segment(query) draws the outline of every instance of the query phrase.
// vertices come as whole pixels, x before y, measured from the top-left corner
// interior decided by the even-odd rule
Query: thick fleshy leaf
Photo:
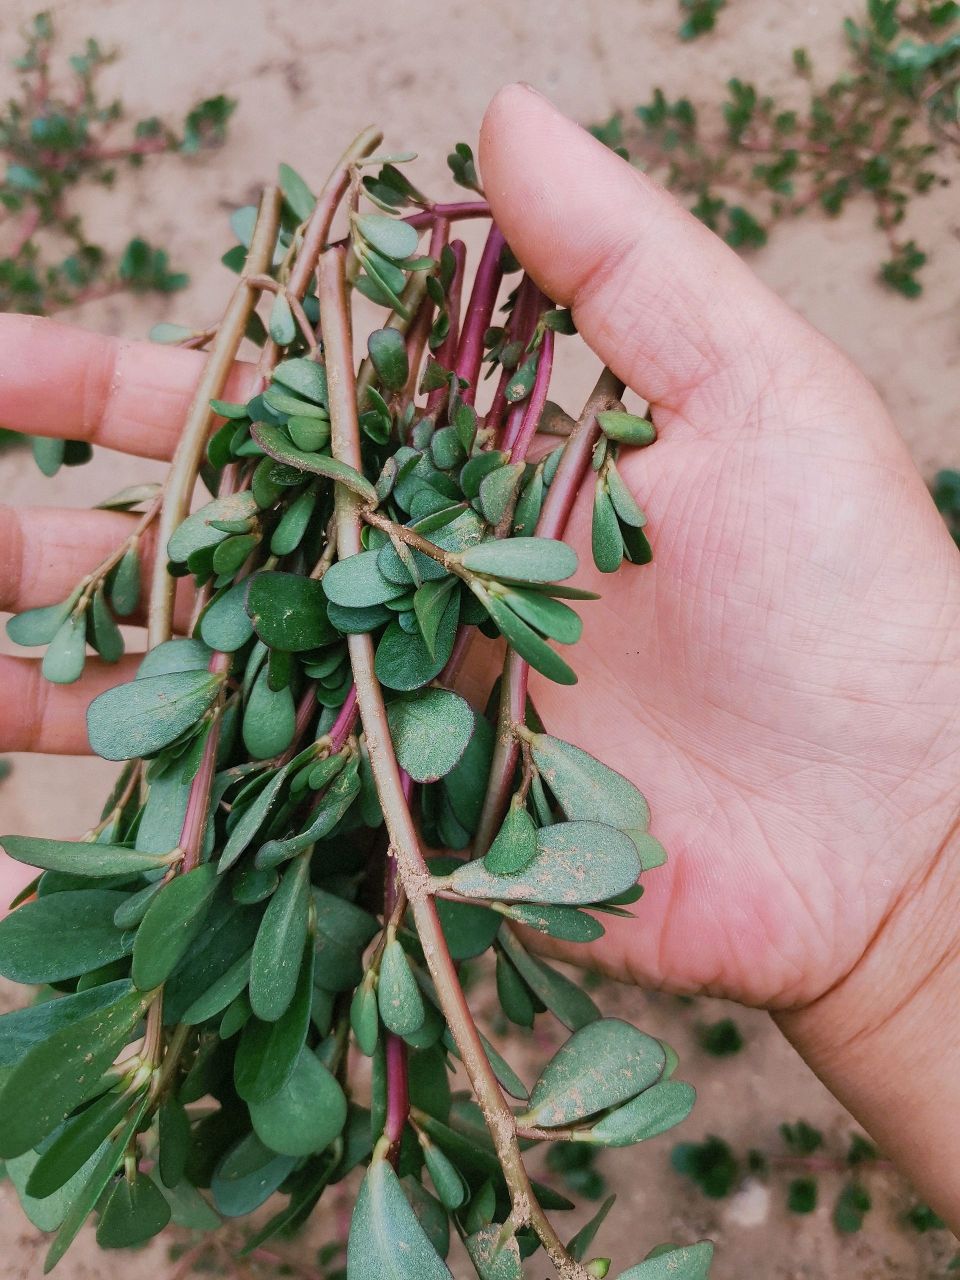
[[[606,470],[606,480],[608,494],[617,516],[622,523],[634,528],[640,528],[646,524],[646,517],[618,470],[612,463],[608,463]]]
[[[234,1061],[234,1083],[240,1097],[249,1103],[264,1101],[275,1095],[290,1077],[306,1039],[309,1028],[313,994],[314,950],[309,944],[305,947],[294,997],[283,1015],[274,1022],[263,1022],[253,1017],[244,1025]]]
[[[458,599],[454,596],[449,599],[447,607],[439,625],[432,655],[418,630],[414,635],[406,631],[398,621],[392,622],[386,629],[378,645],[375,660],[375,674],[385,687],[402,692],[409,692],[422,687],[439,675],[451,655],[455,641],[459,611]]]
[[[521,657],[542,674],[559,684],[570,685],[577,683],[577,676],[570,667],[541,637],[538,633],[513,611],[501,597],[493,593],[474,590],[505,638]]]
[[[6,629],[9,639],[19,645],[27,647],[50,644],[68,615],[76,597],[72,595],[69,599],[59,604],[26,610],[8,619]]]
[[[285,751],[292,742],[296,726],[296,708],[292,691],[289,686],[276,690],[271,689],[269,682],[269,665],[264,663],[252,686],[244,708],[242,729],[243,741],[252,758],[256,760],[268,759]]]
[[[400,220],[377,214],[359,215],[355,220],[355,225],[362,238],[378,253],[391,260],[402,261],[416,253],[419,237],[415,228]]]
[[[694,1245],[679,1247],[667,1247],[665,1252],[656,1251],[646,1260],[622,1273],[618,1280],[707,1280],[715,1246],[709,1242],[700,1242]]]
[[[49,645],[42,661],[42,674],[48,682],[69,685],[79,679],[84,669],[86,649],[86,615],[82,612],[69,615],[61,624]]]
[[[203,612],[200,621],[200,634],[204,642],[213,649],[228,653],[236,652],[246,644],[253,634],[253,625],[245,608],[248,580],[241,580],[216,596]]]
[[[200,639],[188,638],[179,638],[164,642],[146,653],[139,665],[135,678],[139,679],[170,674],[175,672],[206,671],[213,656],[213,650]]]
[[[26,1184],[26,1191],[30,1196],[41,1199],[51,1195],[68,1182],[99,1149],[130,1109],[133,1100],[127,1095],[111,1091],[69,1120],[51,1144],[45,1147]]]
[[[586,912],[570,907],[539,904],[516,903],[503,905],[500,909],[507,918],[545,935],[568,941],[585,943],[594,941],[603,936],[604,930],[602,924]]]
[[[335,776],[312,813],[308,826],[298,835],[266,841],[257,852],[256,867],[261,868],[275,866],[330,834],[345,815],[360,791],[359,762],[354,756]],[[329,761],[319,762],[324,765],[338,758],[333,756]]]
[[[425,1163],[441,1203],[450,1211],[457,1210],[464,1202],[468,1193],[468,1189],[462,1176],[447,1155],[424,1135],[421,1140]]]
[[[578,1261],[584,1261],[600,1227],[608,1215],[616,1200],[616,1195],[611,1195],[605,1199],[597,1213],[576,1233],[567,1246],[567,1251]]]
[[[396,1035],[404,1036],[413,1035],[423,1026],[426,1014],[423,998],[402,946],[397,940],[393,938],[385,947],[381,962],[377,993],[380,1016],[386,1027]]]
[[[117,1180],[109,1191],[101,1209],[96,1235],[98,1245],[102,1248],[127,1248],[140,1245],[159,1233],[170,1222],[171,1212],[170,1207],[156,1183],[144,1173],[138,1171],[131,1181],[125,1176]]]
[[[234,532],[243,531],[250,526],[257,512],[257,504],[252,492],[245,490],[229,496],[215,499],[187,517],[176,529],[168,542],[167,551],[168,558],[175,563],[185,563],[194,552],[215,546],[228,536],[223,529],[215,527],[215,524],[234,526]]]
[[[331,893],[315,888],[312,892],[316,923],[316,984],[327,991],[336,992],[353,988],[361,980],[363,971],[361,960],[364,949],[379,931],[378,921],[356,905]]]
[[[367,551],[339,560],[328,569],[323,580],[323,589],[328,599],[335,604],[351,608],[369,608],[398,598],[407,593],[408,587],[389,581],[380,571],[377,551]]]
[[[235,1146],[230,1149],[219,1163],[211,1181],[211,1189],[217,1209],[226,1217],[239,1217],[251,1213],[261,1205],[274,1193],[296,1165],[296,1157],[279,1154],[265,1146],[255,1133],[247,1133]]]
[[[482,862],[470,862],[457,869],[450,877],[450,888],[463,896],[491,900],[540,902],[571,906],[590,904],[618,894],[634,884],[640,872],[640,864],[633,841],[626,834],[600,823],[574,821],[543,827],[537,833],[537,855],[521,871],[505,876],[492,874]]]
[[[537,828],[521,798],[517,795],[513,798],[500,830],[483,859],[484,868],[494,875],[501,876],[519,873],[532,862],[537,855]]]
[[[621,567],[624,554],[624,545],[619,523],[614,507],[603,482],[598,480],[595,490],[592,518],[591,543],[593,559],[597,569],[604,573],[614,573]]]
[[[483,1227],[466,1238],[466,1247],[480,1280],[522,1280],[522,1265],[516,1236],[511,1234],[502,1242],[503,1225],[495,1222]]]
[[[289,1078],[279,1091],[267,1100],[248,1104],[255,1133],[266,1146],[280,1154],[295,1156],[309,1155],[324,1150],[342,1132],[347,1114],[346,1098],[337,1080],[310,1049],[304,1047]]]
[[[622,410],[607,410],[597,414],[597,420],[604,434],[611,439],[634,446],[643,446],[651,444],[656,438],[656,428],[646,419]]]
[[[102,586],[95,593],[89,617],[88,641],[105,661],[112,663],[118,662],[124,651],[124,640],[105,598],[104,590]]]
[[[530,1095],[530,1107],[522,1123],[547,1127],[575,1124],[594,1114],[627,1101],[657,1082],[662,1075],[667,1060],[661,1043],[620,1019],[605,1018],[591,1023],[575,1032],[556,1053],[543,1070]]]
[[[114,573],[109,588],[110,604],[118,617],[127,617],[133,613],[139,604],[141,592],[141,569],[139,551],[134,545],[125,552]]]
[[[582,632],[582,623],[578,614],[568,606],[541,592],[512,587],[503,596],[504,603],[524,621],[543,634],[561,643],[572,644],[579,640]]]
[[[89,1214],[95,1207],[122,1160],[126,1149],[142,1118],[145,1103],[136,1109],[120,1132],[111,1143],[104,1147],[82,1186],[71,1203],[58,1232],[47,1253],[44,1263],[44,1274],[49,1273],[60,1261],[79,1232]]]
[[[409,374],[409,367],[404,337],[397,329],[386,328],[372,331],[368,337],[368,349],[371,360],[382,385],[387,391],[398,392],[404,388]]]
[[[17,1156],[39,1144],[82,1102],[95,1090],[99,1080],[131,1038],[149,1002],[126,985],[126,990],[114,1002],[54,1031],[47,1039],[31,1048],[0,1086],[0,1155],[4,1158]]]
[[[285,556],[294,551],[303,539],[307,529],[317,501],[317,494],[311,489],[300,494],[285,511],[271,537],[270,548],[272,555]]]
[[[117,960],[129,953],[133,945],[133,937],[116,928],[113,915],[128,895],[116,891],[91,889],[60,892],[26,902],[0,922],[0,975],[21,983],[47,983],[74,977]]]
[[[388,1162],[382,1158],[373,1160],[367,1171],[354,1208],[349,1235],[347,1258],[347,1280],[449,1280],[451,1274],[424,1231],[405,1196],[396,1174]]]
[[[179,855],[143,853],[120,846],[83,841],[49,840],[33,836],[0,836],[0,845],[11,858],[37,868],[60,871],[84,877],[99,878],[121,874],[137,874],[167,865]]]
[[[256,442],[269,456],[298,470],[320,475],[344,486],[369,503],[376,504],[377,497],[374,487],[355,469],[331,457],[314,453],[305,453],[295,447],[281,429],[260,421],[251,427],[251,435]]]
[[[277,770],[262,789],[240,815],[231,830],[222,852],[218,865],[218,872],[222,873],[233,865],[253,840],[276,803],[290,772],[290,764]]]
[[[132,978],[136,986],[145,992],[158,987],[172,972],[200,932],[218,885],[215,866],[204,864],[171,879],[151,902],[137,932],[133,950]]]
[[[684,1081],[662,1080],[644,1091],[623,1106],[611,1112],[592,1127],[588,1136],[591,1140],[603,1145],[617,1147],[631,1145],[658,1135],[679,1124],[690,1114],[696,1099],[696,1090]]]
[[[449,601],[450,593],[457,588],[457,580],[450,576],[445,578],[426,581],[418,588],[414,596],[414,610],[418,625],[431,658],[435,658],[437,634]]]
[[[261,1021],[274,1022],[286,1011],[294,997],[307,933],[309,910],[309,860],[303,856],[286,871],[279,887],[266,908],[254,944],[249,985],[250,1002],[254,1013]]]
[[[268,323],[268,330],[272,339],[279,345],[287,345],[293,342],[297,335],[297,328],[289,302],[284,293],[276,292],[271,306]]]
[[[649,808],[643,795],[632,782],[579,748],[546,734],[535,734],[529,739],[534,762],[568,818],[587,821],[601,821],[626,832],[633,838],[644,871],[660,866],[667,858],[662,846],[648,834]]]
[[[117,999],[131,990],[130,984],[125,978],[63,997],[42,1001],[0,1016],[0,1067],[13,1067],[35,1046],[42,1043],[59,1030],[69,1027],[90,1015],[115,1003]]]
[[[61,1188],[48,1197],[36,1198],[27,1194],[26,1187],[29,1177],[39,1158],[37,1152],[30,1150],[18,1157],[6,1160],[4,1166],[25,1215],[31,1223],[41,1231],[48,1232],[56,1231],[64,1220],[71,1206],[85,1185],[101,1157],[103,1148],[100,1148]]]
[[[316,648],[336,639],[336,632],[327,618],[326,609],[327,596],[320,582],[297,574],[265,571],[254,576],[247,591],[246,608],[258,636],[268,647],[289,652],[300,652]]]
[[[525,538],[521,537],[499,540],[489,540],[462,553],[461,562],[469,571],[522,582],[545,583],[562,581],[574,575],[577,568],[577,556],[572,548],[559,540],[535,537]]]
[[[435,782],[450,772],[463,756],[474,729],[474,714],[468,703],[460,696],[448,690],[435,688],[426,690],[414,698],[393,701],[388,708],[388,721],[392,740],[399,764],[414,780],[424,783]]]
[[[126,760],[152,755],[174,741],[201,718],[215,700],[223,681],[223,676],[195,670],[139,678],[106,691],[90,704],[87,714],[87,725],[90,744],[95,753],[108,760]]]
[[[277,365],[272,374],[273,383],[278,384],[320,405],[326,405],[328,397],[326,371],[322,365],[302,357],[285,360]]]

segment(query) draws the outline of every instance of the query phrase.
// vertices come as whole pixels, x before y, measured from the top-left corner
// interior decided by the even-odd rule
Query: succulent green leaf
[[[632,782],[579,748],[547,734],[535,734],[529,739],[534,763],[568,818],[587,821],[601,821],[628,833],[634,841],[643,871],[650,870],[665,863],[666,854],[662,847],[648,832],[649,808],[643,795]]]
[[[80,1230],[89,1214],[95,1207],[122,1160],[127,1146],[142,1119],[143,1103],[131,1116],[114,1140],[104,1148],[82,1187],[72,1202],[47,1253],[44,1264],[44,1274],[48,1274],[62,1258]]]
[[[161,1191],[150,1177],[138,1170],[131,1181],[125,1176],[117,1180],[109,1191],[101,1209],[96,1235],[98,1245],[102,1248],[127,1248],[142,1244],[160,1232],[170,1220],[171,1210]]]
[[[487,871],[496,876],[512,875],[522,871],[537,857],[537,828],[521,798],[517,794],[512,801],[499,832],[483,859],[483,865]]]
[[[324,1150],[342,1132],[347,1114],[346,1098],[336,1079],[309,1048],[304,1046],[289,1078],[279,1091],[267,1100],[248,1104],[255,1133],[267,1147],[283,1155],[304,1156]]]
[[[598,480],[595,489],[592,519],[592,552],[595,565],[602,573],[612,573],[617,571],[622,564],[624,553],[624,545],[619,523],[614,507],[603,482]]]
[[[307,934],[309,910],[309,860],[302,856],[286,872],[265,911],[254,944],[249,985],[250,1004],[255,1015],[262,1021],[275,1022],[287,1010],[294,998]]]
[[[109,760],[127,760],[152,755],[175,740],[198,721],[213,703],[222,684],[223,677],[203,671],[180,671],[162,675],[142,677],[108,690],[94,699],[87,711],[87,728],[91,746],[98,755]]]
[[[201,930],[218,886],[216,868],[211,864],[203,864],[170,880],[151,902],[136,935],[133,951],[132,977],[135,984],[142,991],[153,990],[166,980],[186,953]]]
[[[323,588],[329,600],[335,604],[352,608],[369,608],[398,598],[407,592],[408,586],[395,583],[385,578],[379,568],[377,551],[366,551],[340,560],[331,566],[324,575]]]
[[[206,671],[214,652],[201,640],[190,638],[180,638],[164,642],[145,654],[138,668],[136,679],[151,677],[186,671]]]
[[[404,336],[396,329],[390,327],[372,331],[368,338],[368,349],[371,360],[383,387],[388,391],[399,392],[405,387],[409,374],[409,366]]]
[[[607,410],[597,414],[597,420],[604,434],[610,439],[633,446],[647,446],[656,440],[656,430],[652,423],[646,419],[622,410]]]
[[[84,612],[70,614],[60,625],[48,647],[42,661],[42,674],[50,683],[69,684],[79,679],[83,672],[86,652],[86,617]]]
[[[94,1091],[103,1073],[111,1067],[118,1053],[130,1040],[149,1002],[125,983],[126,990],[114,1001],[55,1031],[45,1040],[29,1050],[0,1086],[0,1156],[7,1158],[19,1155],[40,1143],[82,1102]]]
[[[439,675],[451,655],[455,641],[459,611],[459,602],[457,596],[451,596],[438,628],[432,656],[418,630],[413,634],[407,632],[397,620],[387,627],[378,645],[375,660],[375,673],[384,687],[402,692],[408,692],[420,688]]]
[[[414,612],[425,644],[431,658],[435,659],[436,653],[438,631],[449,603],[450,592],[457,587],[457,580],[452,575],[443,578],[423,582],[414,595]]]
[[[187,517],[175,530],[167,545],[167,558],[176,563],[185,563],[190,556],[197,551],[216,546],[227,535],[213,523],[235,525],[235,533],[249,528],[257,512],[257,503],[252,493],[246,490],[229,496],[215,499]]]
[[[52,1143],[44,1148],[26,1183],[26,1193],[32,1197],[42,1199],[53,1194],[64,1185],[85,1165],[123,1120],[134,1103],[130,1096],[111,1091],[70,1119]]]
[[[331,833],[347,812],[361,789],[358,760],[354,757],[337,774],[314,810],[309,824],[303,832],[295,836],[267,841],[257,852],[256,863],[258,867],[274,866],[292,856]]]
[[[133,947],[133,938],[114,927],[114,913],[128,895],[116,891],[91,889],[61,892],[26,902],[0,922],[0,975],[21,983],[48,983],[73,977],[110,963],[128,954]]]
[[[459,1209],[467,1197],[468,1189],[464,1179],[448,1156],[437,1146],[424,1136],[422,1143],[424,1161],[441,1203],[451,1212]]]
[[[115,614],[120,617],[128,617],[135,611],[140,601],[141,589],[141,569],[139,551],[135,546],[130,546],[117,566],[109,585],[110,603]]]
[[[563,581],[573,575],[577,568],[577,556],[571,547],[559,540],[536,537],[487,541],[464,552],[460,558],[464,567],[472,572],[524,582],[543,583]]]
[[[296,1157],[278,1154],[264,1145],[255,1133],[247,1133],[224,1156],[215,1170],[211,1183],[211,1189],[217,1209],[226,1217],[239,1217],[251,1213],[266,1201],[279,1187],[296,1165]]]
[[[546,1065],[530,1094],[530,1107],[522,1122],[547,1128],[576,1124],[597,1113],[625,1102],[656,1083],[662,1075],[667,1060],[661,1043],[620,1019],[606,1018],[590,1023],[573,1034]]]
[[[285,293],[277,291],[271,306],[268,323],[268,330],[272,339],[280,346],[285,346],[295,341],[297,334],[297,328],[290,305]]]
[[[370,214],[355,217],[355,225],[359,234],[376,252],[393,261],[401,261],[413,255],[416,251],[419,238],[417,231],[408,224],[400,220],[381,215]]]
[[[128,980],[121,979],[70,995],[33,1004],[0,1016],[0,1067],[14,1067],[26,1053],[61,1029],[67,1028],[113,1003],[121,996],[131,991]]]
[[[200,634],[203,640],[210,648],[221,652],[232,653],[242,648],[253,635],[253,625],[245,609],[245,603],[248,581],[243,580],[228,587],[213,599],[203,613],[200,620]]]
[[[544,635],[561,643],[572,644],[579,641],[582,631],[582,623],[577,613],[568,606],[541,592],[525,590],[521,588],[512,587],[501,596],[505,604],[525,622]]]
[[[463,756],[474,729],[474,714],[468,703],[460,696],[448,690],[433,687],[412,698],[393,701],[388,708],[388,721],[392,740],[399,764],[414,780],[424,783],[434,782],[449,773]]]
[[[377,995],[374,985],[370,982],[364,982],[357,988],[351,1003],[350,1016],[351,1026],[359,1049],[366,1057],[371,1057],[376,1049],[379,1035],[379,1016]]]
[[[59,604],[26,610],[8,619],[6,629],[9,639],[18,645],[29,647],[50,644],[69,614],[75,599],[72,597]]]
[[[429,1280],[448,1280],[451,1274],[432,1244],[408,1202],[395,1172],[384,1158],[375,1158],[368,1168],[353,1211],[347,1251],[347,1280]]]
[[[246,608],[258,636],[268,647],[289,652],[301,652],[322,646],[337,638],[337,633],[328,620],[326,612],[326,594],[320,582],[297,574],[278,572],[263,572],[255,575],[249,583],[246,600]]]
[[[311,217],[315,203],[315,198],[306,182],[297,171],[285,163],[281,163],[278,170],[279,182],[285,201],[297,218],[303,223]]]
[[[167,865],[175,859],[175,855],[141,853],[127,847],[81,841],[51,840],[25,836],[1,836],[0,844],[9,856],[20,862],[46,870],[63,871],[77,876],[98,878],[122,874],[137,874]]]
[[[483,479],[480,485],[478,497],[479,506],[486,520],[495,527],[504,517],[513,500],[525,470],[525,463],[519,462],[500,467],[489,472]]]
[[[684,1082],[669,1079],[658,1082],[604,1117],[590,1131],[588,1138],[603,1145],[617,1147],[631,1145],[658,1135],[679,1124],[690,1114],[696,1099],[696,1092],[692,1086]]]
[[[311,489],[300,494],[285,511],[271,537],[270,550],[273,555],[284,556],[294,551],[303,539],[315,507],[317,498],[316,493]]]
[[[313,361],[298,356],[279,363],[273,371],[272,378],[274,384],[278,384],[303,397],[320,405],[326,405],[328,400],[328,391],[325,367]]]
[[[700,1242],[693,1245],[681,1247],[669,1247],[666,1252],[656,1251],[646,1260],[622,1273],[619,1280],[707,1280],[715,1246],[709,1242]]]
[[[414,1035],[423,1025],[426,1014],[423,999],[402,945],[394,938],[385,947],[381,961],[379,981],[377,992],[380,1015],[386,1027],[395,1034],[401,1036]]]
[[[292,691],[289,686],[276,690],[271,689],[269,682],[269,666],[265,663],[254,681],[244,708],[242,728],[243,741],[251,757],[256,760],[265,760],[284,752],[292,742],[296,725],[296,708]]]
[[[218,872],[221,874],[232,866],[252,841],[267,818],[282,790],[290,771],[289,765],[276,771],[272,777],[244,811],[232,829],[222,852],[218,865]]]
[[[545,935],[568,941],[583,943],[593,942],[604,935],[604,929],[601,923],[592,916],[576,908],[538,904],[515,903],[502,905],[500,909],[506,917]]]
[[[540,828],[537,834],[537,855],[523,870],[506,876],[492,874],[482,862],[470,862],[460,867],[449,877],[451,889],[463,896],[508,902],[521,901],[552,903],[569,906],[584,905],[616,895],[634,884],[640,872],[640,863],[632,839],[620,831],[601,823],[573,821]]]
[[[606,481],[609,497],[619,520],[630,527],[639,528],[646,524],[646,517],[614,464],[608,462],[606,470]]]
[[[502,598],[488,591],[479,592],[473,589],[507,641],[526,662],[558,684],[571,685],[577,682],[576,675],[566,662],[541,638],[539,634],[514,612]]]
[[[308,942],[304,952],[294,996],[284,1014],[274,1022],[264,1022],[252,1017],[244,1026],[234,1060],[234,1083],[240,1097],[249,1103],[263,1101],[275,1095],[290,1077],[306,1039],[309,1028],[313,994],[314,951]]]
[[[340,461],[329,456],[313,453],[305,453],[295,447],[281,429],[264,422],[257,422],[251,429],[251,435],[256,442],[269,456],[298,470],[320,475],[343,485],[368,503],[375,504],[378,498],[374,487],[355,469]]]
[[[247,987],[250,973],[252,950],[247,952],[231,965],[223,975],[212,983],[181,1015],[180,1022],[189,1025],[195,1025],[203,1022],[221,1012]]]
[[[503,1232],[503,1224],[492,1222],[469,1235],[464,1242],[480,1280],[522,1280],[522,1266],[518,1243],[515,1234],[508,1235],[505,1241],[501,1239]]]
[[[584,1261],[600,1227],[608,1215],[616,1200],[616,1195],[611,1195],[605,1199],[597,1213],[576,1233],[567,1246],[567,1251],[578,1261]]]
[[[88,640],[105,662],[116,663],[124,653],[124,640],[105,598],[104,588],[102,586],[95,592],[89,616]]]

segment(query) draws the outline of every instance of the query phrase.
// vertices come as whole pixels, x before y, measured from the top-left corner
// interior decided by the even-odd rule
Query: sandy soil
[[[474,140],[484,104],[500,82],[529,79],[582,121],[606,118],[614,107],[644,100],[656,84],[702,101],[717,99],[731,73],[779,87],[793,47],[806,42],[824,71],[840,63],[839,17],[857,6],[830,1],[732,0],[717,36],[686,47],[676,42],[676,0],[545,0],[430,3],[426,0],[360,5],[343,0],[297,6],[290,0],[71,0],[53,7],[66,49],[92,34],[123,52],[104,80],[138,114],[178,112],[201,96],[225,90],[240,100],[226,148],[192,163],[166,158],[126,177],[116,195],[91,194],[85,214],[104,242],[118,246],[136,232],[169,247],[174,261],[192,271],[191,288],[168,300],[116,300],[90,305],[72,319],[107,332],[141,336],[159,318],[201,323],[216,312],[229,284],[217,258],[230,242],[226,214],[252,196],[282,158],[319,179],[354,132],[371,121],[386,126],[389,143],[422,152],[418,175],[429,190],[445,189],[444,154],[453,140]],[[879,248],[867,211],[854,209],[837,222],[806,221],[782,230],[753,263],[769,283],[849,352],[880,388],[924,472],[960,458],[954,422],[960,391],[960,337],[957,318],[958,217],[954,194],[944,189],[918,204],[914,231],[935,258],[923,299],[911,304],[882,291],[873,279]],[[843,1277],[929,1280],[944,1275],[954,1244],[943,1232],[919,1236],[897,1225],[910,1193],[889,1171],[869,1175],[875,1208],[862,1235],[841,1239],[830,1226],[830,1207],[841,1182],[834,1172],[821,1177],[821,1208],[807,1218],[789,1216],[783,1206],[787,1176],[777,1173],[769,1188],[749,1183],[732,1201],[707,1201],[669,1170],[669,1136],[636,1153],[613,1155],[602,1166],[621,1200],[600,1240],[620,1270],[660,1240],[712,1236],[720,1245],[715,1280],[808,1280]],[[841,1142],[853,1125],[761,1014],[736,1013],[748,1041],[744,1053],[721,1061],[707,1057],[691,1039],[695,1022],[722,1016],[710,1001],[691,1005],[611,988],[604,1000],[675,1043],[702,1100],[681,1136],[722,1135],[737,1148],[777,1149],[777,1125],[804,1116]],[[3,828],[38,834],[71,834],[87,826],[113,771],[100,763],[18,759],[0,794]],[[156,471],[148,464],[100,451],[93,466],[44,483],[22,452],[0,456],[0,491],[15,501],[80,505]],[[120,1275],[171,1280],[176,1271],[167,1238],[123,1257],[99,1255],[88,1232],[59,1268],[64,1280]],[[21,1216],[9,1184],[0,1184],[0,1280],[39,1276],[43,1244]],[[304,1240],[278,1250],[297,1266],[315,1267],[317,1246],[342,1231],[344,1206],[334,1203],[317,1214]],[[3,66],[18,47],[16,28],[36,7],[27,0],[4,0],[0,48]],[[593,380],[586,363],[567,374],[559,398]],[[256,1274],[279,1274],[274,1264],[255,1267]]]

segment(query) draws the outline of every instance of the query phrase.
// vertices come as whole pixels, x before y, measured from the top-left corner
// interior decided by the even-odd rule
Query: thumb
[[[656,404],[690,417],[703,415],[720,400],[742,404],[752,389],[759,395],[771,369],[784,370],[801,353],[806,370],[839,357],[835,349],[764,286],[738,256],[656,184],[565,117],[536,91],[519,83],[500,90],[486,112],[480,138],[480,162],[486,194],[495,218],[516,256],[548,295],[572,308],[579,332],[604,362],[633,389]]]

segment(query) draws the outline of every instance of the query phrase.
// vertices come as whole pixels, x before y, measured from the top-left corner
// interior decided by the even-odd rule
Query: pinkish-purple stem
[[[476,385],[483,356],[483,340],[491,320],[502,276],[501,255],[506,243],[497,226],[492,224],[481,256],[462,329],[454,368],[458,377],[464,379],[468,384],[462,394],[466,403],[473,404],[476,396]]]

